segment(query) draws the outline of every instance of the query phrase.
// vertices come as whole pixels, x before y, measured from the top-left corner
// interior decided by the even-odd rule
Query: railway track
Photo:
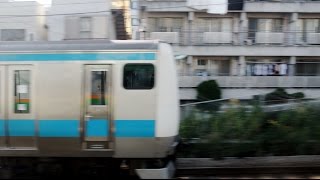
[[[223,179],[227,178],[238,179],[248,178],[261,179],[286,179],[290,178],[301,179],[320,179],[320,156],[285,156],[281,157],[269,157],[247,158],[237,159],[239,158],[231,158],[223,160],[215,160],[208,158],[182,158],[177,160],[177,167],[176,176],[178,179],[191,178],[218,179]]]
[[[320,166],[306,166],[302,167],[206,167],[208,168],[203,167],[199,168],[198,167],[186,168],[178,168],[176,172],[176,177],[210,177],[219,176],[217,177],[226,176],[230,176],[234,177],[239,176],[248,176],[271,175],[276,176],[283,175],[287,175],[302,176],[309,175],[307,176],[314,175],[320,175]]]

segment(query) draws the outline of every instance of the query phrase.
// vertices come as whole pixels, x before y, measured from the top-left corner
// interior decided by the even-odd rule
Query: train
[[[145,168],[147,163],[153,160],[167,161],[168,157],[174,156],[179,139],[179,99],[177,75],[173,53],[171,45],[157,41],[145,40],[140,41],[128,40],[123,41],[99,40],[72,40],[68,41],[38,42],[0,42],[0,158],[18,157],[39,158],[60,158],[64,157],[73,158],[113,158],[125,163],[131,169]]]

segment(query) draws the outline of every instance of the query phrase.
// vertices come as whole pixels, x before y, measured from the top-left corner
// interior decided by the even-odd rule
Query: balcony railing
[[[225,88],[272,88],[276,87],[291,88],[320,88],[320,77],[290,76],[234,76],[209,76],[205,77],[195,76],[179,76],[179,87],[184,88],[193,88],[198,86],[202,81],[209,80],[216,80],[220,87]]]
[[[279,12],[286,13],[284,12],[293,13],[291,12],[311,13],[318,12],[320,5],[320,1],[312,0],[246,0],[244,4],[244,11],[249,12]]]
[[[320,45],[320,32],[307,32],[297,31],[275,32],[254,31],[236,32],[214,32],[192,31],[185,31],[183,30],[178,32],[141,32],[140,37],[144,37],[141,39],[158,39],[172,44],[181,45],[205,46],[206,45],[219,45],[223,44],[230,45],[269,45],[290,46],[294,46],[298,45],[302,46],[311,45]]]

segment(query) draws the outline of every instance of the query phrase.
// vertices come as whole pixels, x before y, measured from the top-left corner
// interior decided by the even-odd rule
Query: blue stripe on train
[[[153,120],[117,120],[116,122],[115,120],[116,131],[115,136],[121,138],[128,137],[132,138],[139,137],[143,137],[148,138],[155,137],[155,121]]]
[[[89,137],[105,137],[109,136],[109,121],[108,121],[105,119],[90,119],[90,121],[87,121],[86,124],[87,131],[86,132],[86,136]]]
[[[155,120],[115,120],[115,130],[116,128],[115,136],[119,138],[150,138],[155,137]],[[39,137],[80,137],[79,129],[80,125],[80,121],[76,120],[39,120]],[[35,136],[35,120],[8,120],[9,131],[9,135],[12,136],[18,137],[25,136],[23,137]],[[102,119],[93,119],[87,122],[87,128],[86,137],[107,137],[109,134],[109,121]],[[0,120],[0,136],[5,136],[5,125],[4,120]]]
[[[5,136],[5,127],[4,129],[5,125],[5,121],[4,120],[0,120],[0,137],[3,136]]]
[[[42,137],[78,137],[80,136],[79,131],[79,121],[77,120],[40,120],[39,123],[39,136]]]
[[[33,120],[11,120],[9,121],[8,122],[8,126],[9,128],[8,133],[9,131],[9,136],[21,137],[30,136],[35,136],[35,121]]]
[[[147,52],[143,53],[76,53],[54,54],[0,54],[0,61],[82,61],[109,60],[156,60],[156,53],[150,53]]]

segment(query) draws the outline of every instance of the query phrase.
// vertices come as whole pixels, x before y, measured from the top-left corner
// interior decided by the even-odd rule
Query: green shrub
[[[201,101],[213,100],[217,99],[221,99],[221,92],[220,88],[216,82],[215,80],[208,80],[210,81],[205,81],[200,84],[199,85],[197,88],[197,99]]]
[[[247,156],[283,155],[320,155],[320,109],[316,107],[301,106],[297,108],[298,109],[279,112],[265,112],[259,107],[254,107],[251,111],[244,108],[230,109],[225,112],[219,113],[214,113],[209,119],[205,119],[192,117],[182,121],[181,127],[181,136],[189,138],[202,138],[201,144],[195,144],[189,147],[184,153],[190,157],[210,157],[218,159],[228,156],[240,157]]]
[[[296,92],[298,93],[294,93],[290,95],[292,98],[297,99],[303,99],[305,97],[304,93],[300,92]]]
[[[305,97],[304,93],[300,92],[291,94],[287,93],[285,89],[283,88],[277,88],[276,90],[270,93],[269,93],[265,96],[265,100],[273,104],[276,103],[283,103],[288,102],[288,99],[301,99]],[[258,97],[254,97],[255,100]]]
[[[197,100],[200,101],[207,101],[212,100],[221,99],[221,92],[220,88],[216,82],[215,80],[208,80],[210,81],[205,81],[200,84],[199,85],[197,88]],[[219,109],[219,102],[213,102],[211,103],[205,103],[197,105],[197,107],[199,110],[206,111],[215,111]]]

